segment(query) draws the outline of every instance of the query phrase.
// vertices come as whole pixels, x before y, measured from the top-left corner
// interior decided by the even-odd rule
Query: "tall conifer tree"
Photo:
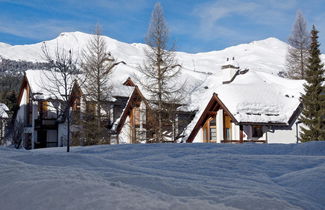
[[[325,132],[324,111],[325,107],[324,82],[325,81],[324,74],[324,66],[321,62],[318,38],[318,32],[314,25],[311,32],[311,37],[310,56],[308,61],[308,65],[306,71],[306,83],[304,84],[305,94],[302,95],[302,102],[304,107],[302,113],[300,120],[303,122],[306,127],[302,127],[301,138],[302,142],[310,141],[315,140],[325,140]]]

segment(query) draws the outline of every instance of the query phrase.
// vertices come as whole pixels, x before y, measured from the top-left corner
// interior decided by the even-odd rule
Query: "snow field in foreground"
[[[123,145],[80,147],[73,147],[71,153],[66,153],[64,148],[57,148],[28,151],[0,148],[0,209],[127,209],[325,209],[325,142],[312,142],[303,144],[291,145],[270,144],[266,145],[252,144],[235,145],[219,144],[169,144]]]

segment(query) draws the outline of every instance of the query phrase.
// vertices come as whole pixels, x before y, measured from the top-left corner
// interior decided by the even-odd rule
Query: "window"
[[[214,117],[210,117],[206,122],[204,126],[203,127],[203,142],[215,142],[216,140],[216,118]]]
[[[262,126],[252,126],[252,137],[257,138],[259,138],[263,136],[263,133]]]
[[[231,132],[232,130],[232,125],[230,124],[232,124],[230,116],[226,115],[225,114],[224,121],[224,139],[227,140],[232,140]]]
[[[212,141],[216,141],[216,117],[212,117],[214,118],[210,118],[209,125],[209,132],[210,130],[209,134],[209,138],[210,142]]]
[[[74,102],[72,107],[72,111],[80,111],[80,105],[81,105],[80,101],[80,97],[77,97]]]
[[[93,114],[94,115],[96,111],[96,103],[94,102],[87,101],[86,104],[86,112],[89,114]]]
[[[225,133],[225,140],[231,140],[231,129],[230,128],[226,128]]]
[[[80,108],[81,104],[80,101],[80,97],[77,97],[73,103],[72,110],[72,120],[74,124],[79,124],[80,122],[80,116],[81,116],[80,112]],[[56,105],[57,107],[59,106],[57,105]]]
[[[134,137],[135,142],[144,141],[146,138],[146,130],[142,128],[137,128],[139,127],[135,128],[135,139]]]
[[[210,136],[209,140],[216,140],[216,128],[214,127],[210,127]]]
[[[134,106],[133,111],[134,125],[140,125],[140,111],[139,107],[135,107]]]
[[[55,130],[49,130],[47,131],[46,142],[46,147],[57,147],[58,145],[57,135],[57,131]]]

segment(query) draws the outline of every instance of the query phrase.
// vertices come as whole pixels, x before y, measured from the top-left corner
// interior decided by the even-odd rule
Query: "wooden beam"
[[[216,102],[211,111],[213,111],[217,112],[219,110],[220,106],[217,102]]]
[[[217,112],[213,111],[209,111],[208,114],[210,116],[216,116]]]
[[[126,78],[128,79],[122,84],[126,86],[131,86],[135,87],[136,85],[135,84],[130,77]]]

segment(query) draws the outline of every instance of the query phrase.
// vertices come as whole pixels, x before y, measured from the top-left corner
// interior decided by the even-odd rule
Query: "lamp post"
[[[294,124],[296,124],[296,142],[298,145],[299,141],[299,124],[303,123],[300,121],[298,121]]]
[[[70,152],[70,105],[69,96],[68,94],[61,94],[61,96],[65,98],[65,103],[66,103],[63,111],[66,116],[65,115],[67,122],[67,152]],[[67,93],[67,91],[65,92]]]

